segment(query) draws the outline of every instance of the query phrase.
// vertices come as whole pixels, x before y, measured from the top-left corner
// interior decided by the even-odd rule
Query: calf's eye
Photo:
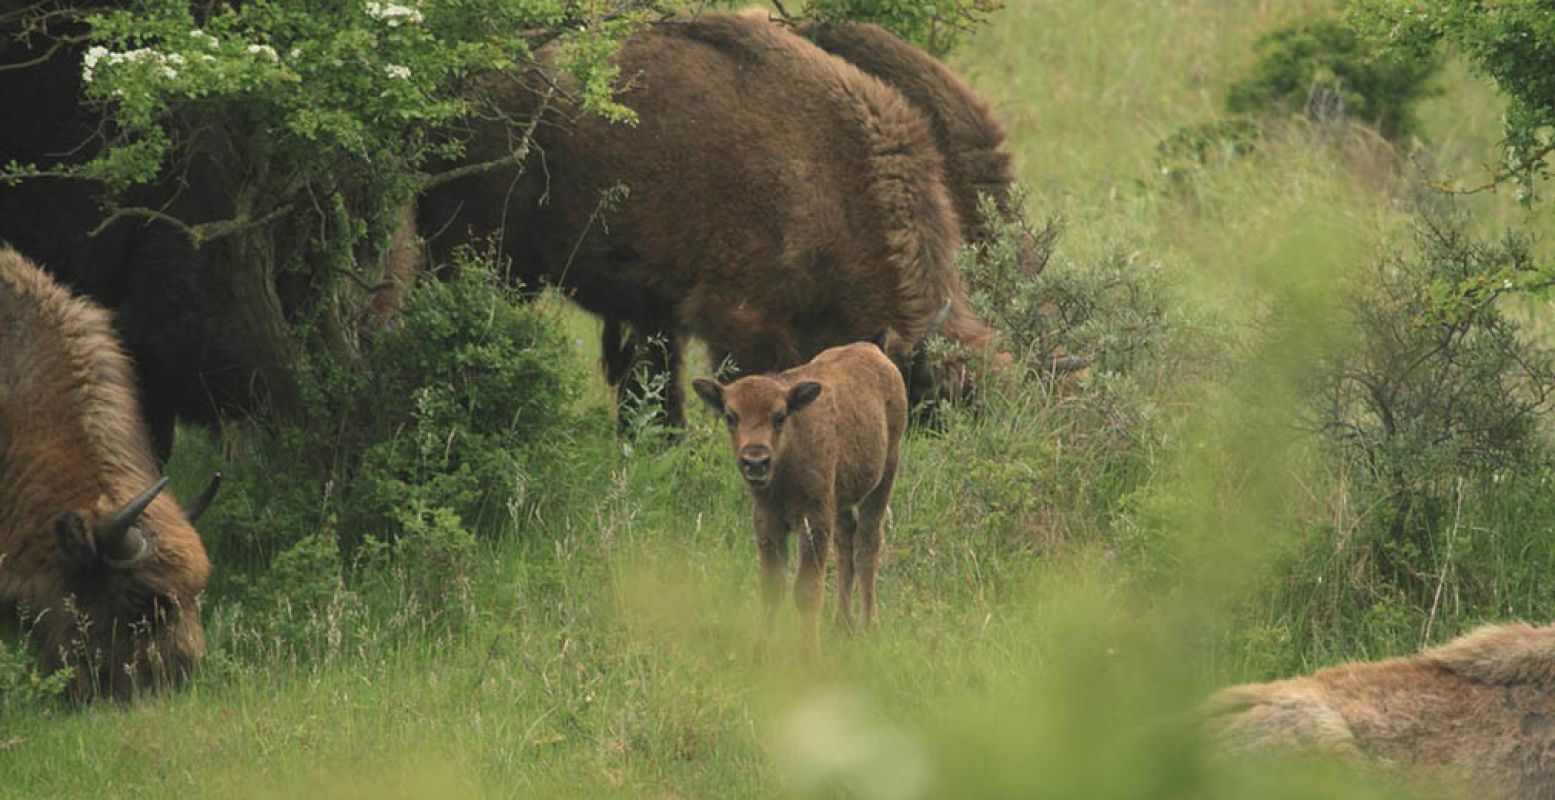
[[[738,416],[732,412],[730,412],[725,414],[724,418],[727,424],[732,427],[738,423]]]

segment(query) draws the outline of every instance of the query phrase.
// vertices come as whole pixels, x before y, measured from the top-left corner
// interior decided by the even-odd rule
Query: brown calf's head
[[[801,412],[820,395],[823,385],[811,379],[790,384],[770,376],[749,376],[724,386],[708,378],[698,378],[693,383],[694,390],[713,410],[721,415],[728,427],[742,477],[754,487],[760,488],[769,485],[783,459],[785,426],[791,416]]]
[[[126,502],[101,501],[96,508],[60,511],[51,522],[66,598],[61,607],[40,615],[34,632],[46,670],[73,668],[72,694],[80,699],[103,693],[125,700],[137,691],[182,683],[205,653],[198,603],[209,575],[210,565],[193,523],[212,501],[222,477],[218,474],[188,509],[181,512],[173,498],[161,494],[168,480],[163,477]]]

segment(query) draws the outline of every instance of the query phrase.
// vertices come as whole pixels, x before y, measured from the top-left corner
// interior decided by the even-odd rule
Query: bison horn
[[[219,490],[223,477],[222,472],[216,472],[202,493],[197,497],[185,508],[184,515],[187,521],[193,525],[208,508]]]
[[[146,490],[132,499],[121,509],[99,525],[96,534],[98,549],[107,565],[117,568],[127,567],[139,561],[147,555],[148,545],[143,535],[133,524],[168,483],[168,478],[162,477]]]

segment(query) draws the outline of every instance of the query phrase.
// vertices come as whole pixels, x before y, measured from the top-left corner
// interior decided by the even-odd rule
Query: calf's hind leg
[[[862,625],[867,628],[874,623],[876,582],[883,539],[883,522],[892,492],[897,461],[893,458],[888,464],[881,481],[874,491],[859,504],[857,530],[855,537],[853,559],[859,585]]]
[[[853,624],[852,603],[853,586],[855,574],[855,534],[858,524],[856,510],[848,507],[838,514],[836,523],[838,564],[836,621],[839,627],[845,630],[851,629]]]

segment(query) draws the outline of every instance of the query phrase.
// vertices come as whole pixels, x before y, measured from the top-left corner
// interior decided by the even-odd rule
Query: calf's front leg
[[[755,513],[756,533],[761,569],[761,589],[764,608],[764,635],[770,636],[784,591],[788,557],[788,530],[784,520],[758,503]]]
[[[800,563],[795,585],[795,599],[805,631],[806,646],[813,652],[819,651],[819,622],[824,593],[825,569],[835,516],[835,512],[830,508],[812,508],[803,515],[800,526]]]

